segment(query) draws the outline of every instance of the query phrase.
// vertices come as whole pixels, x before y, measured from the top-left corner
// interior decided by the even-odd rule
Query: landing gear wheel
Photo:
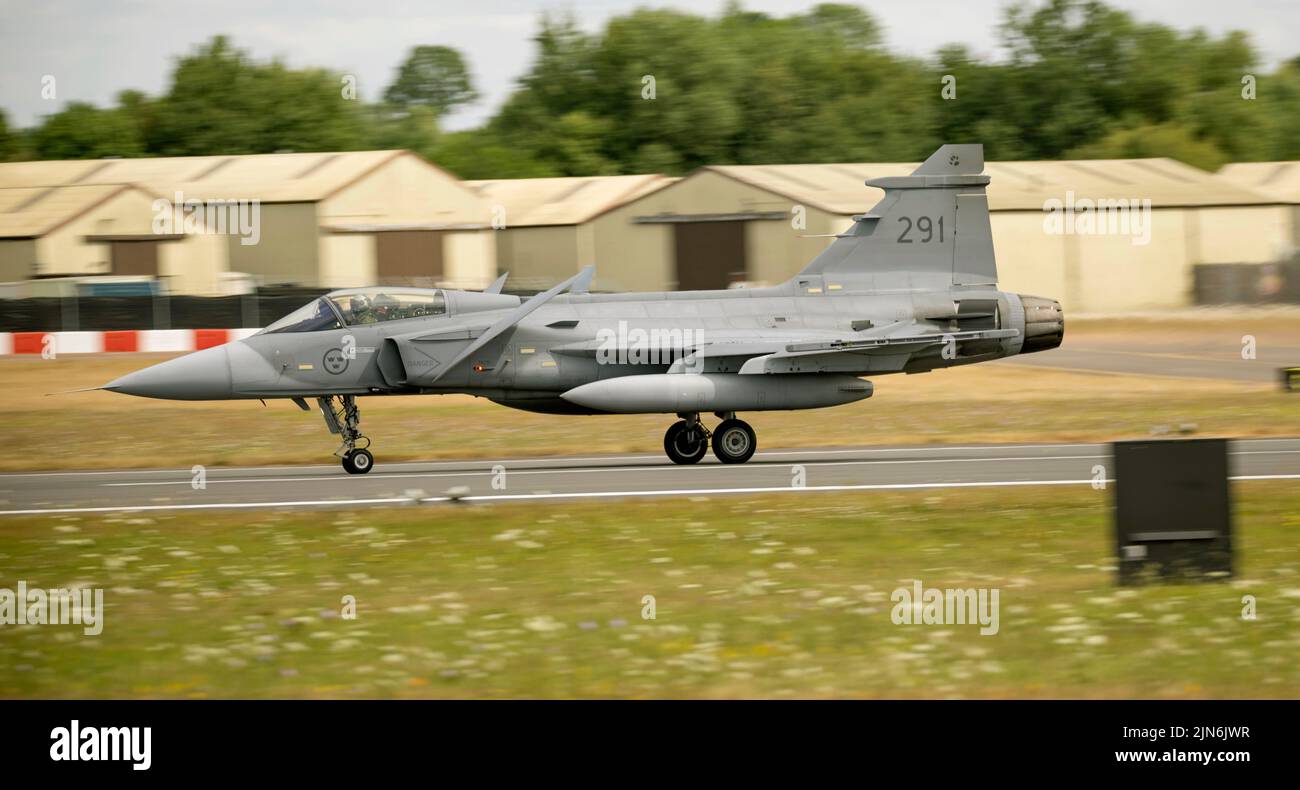
[[[374,462],[373,456],[367,449],[355,449],[344,455],[342,459],[342,465],[345,471],[351,474],[364,474],[370,471]]]
[[[316,398],[328,429],[333,434],[341,436],[342,443],[334,455],[341,459],[344,470],[350,474],[364,474],[370,471],[374,462],[373,455],[366,449],[371,443],[369,438],[361,434],[359,429],[360,415],[355,396],[343,395]]]
[[[756,450],[756,436],[751,426],[740,419],[725,419],[712,433],[712,448],[715,455],[722,464],[739,464],[748,461]]]
[[[707,435],[702,425],[697,420],[693,425],[681,419],[669,427],[664,438],[664,446],[666,454],[675,464],[696,464],[706,455],[708,448]]]

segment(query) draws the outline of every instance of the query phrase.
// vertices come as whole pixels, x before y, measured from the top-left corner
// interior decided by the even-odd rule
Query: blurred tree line
[[[408,148],[468,179],[655,172],[679,174],[705,164],[919,160],[943,142],[983,141],[990,160],[1169,156],[1211,170],[1228,161],[1300,159],[1300,56],[1265,74],[1245,33],[1220,36],[1144,23],[1097,0],[1048,0],[1045,4],[1008,6],[998,30],[1007,57],[996,61],[976,57],[962,46],[945,47],[928,59],[890,52],[872,15],[857,6],[829,3],[783,18],[750,11],[733,1],[716,19],[670,10],[641,9],[610,20],[601,32],[587,33],[568,15],[543,15],[535,37],[536,59],[497,114],[479,129],[447,133],[440,120],[478,97],[462,54],[446,46],[417,46],[398,69],[394,81],[374,102],[361,101],[349,76],[324,69],[292,69],[279,62],[259,62],[218,36],[176,64],[167,93],[156,98],[125,90],[110,109],[74,102],[30,130],[11,130],[0,112],[0,160]]]

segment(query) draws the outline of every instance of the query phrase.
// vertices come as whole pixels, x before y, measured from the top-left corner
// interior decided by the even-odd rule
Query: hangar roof
[[[1219,170],[1218,175],[1242,186],[1279,197],[1289,203],[1300,203],[1300,161],[1275,161],[1273,162],[1253,162],[1228,164]]]
[[[1170,158],[1155,159],[986,162],[985,173],[992,177],[988,190],[991,211],[1042,210],[1046,199],[1065,200],[1068,190],[1078,198],[1151,199],[1153,207],[1184,207],[1218,205],[1274,205],[1278,199]],[[879,189],[863,187],[868,178],[908,175],[919,165],[902,163],[849,163],[843,164],[735,165],[703,168],[834,214],[854,214],[864,211],[883,195]]]
[[[155,194],[169,197],[177,188],[193,199],[256,199],[265,202],[311,202],[324,199],[392,160],[411,153],[399,150],[320,153],[296,153],[84,160],[65,160],[0,163],[0,188],[62,187],[111,184],[135,184]]]
[[[45,235],[132,187],[118,184],[12,188],[0,188],[0,238],[37,238]]]
[[[571,225],[581,224],[610,209],[631,201],[677,180],[659,175],[606,176],[483,180],[466,182],[491,203],[505,207],[507,227]]]

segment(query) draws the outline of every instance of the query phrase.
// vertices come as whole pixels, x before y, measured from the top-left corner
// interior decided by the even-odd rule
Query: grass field
[[[1086,486],[663,499],[629,502],[418,506],[358,511],[135,514],[0,520],[0,587],[103,587],[106,609],[103,634],[90,638],[75,626],[0,626],[0,698],[93,697],[966,697],[1300,697],[1300,487],[1284,482],[1241,482],[1234,486],[1239,563],[1233,581],[1117,589],[1109,524],[1109,495]],[[874,399],[830,411],[747,414],[765,448],[920,443],[1098,441],[1145,436],[1155,427],[1194,424],[1199,435],[1253,436],[1300,435],[1300,400],[1266,383],[1126,375],[995,364],[914,376],[881,376]],[[44,393],[98,385],[160,358],[136,356],[0,360],[0,385],[10,446],[28,450],[0,456],[0,470],[327,462],[334,445],[318,417],[282,403],[169,403],[96,392],[47,397]],[[544,417],[459,397],[363,399],[364,425],[381,461],[660,451],[664,417]],[[1238,321],[1091,322],[1071,328],[1066,341],[1123,347],[1130,336],[1163,350],[1231,358],[1243,331],[1255,332],[1263,346],[1295,344],[1300,320],[1275,317],[1244,330]],[[977,626],[904,626],[891,622],[891,592],[916,578],[928,588],[997,588],[1000,596],[999,633],[982,637]],[[1245,595],[1256,596],[1258,620],[1241,618]],[[344,596],[356,597],[357,619],[341,617]],[[646,595],[655,597],[656,618],[642,619]]]
[[[994,364],[908,376],[878,377],[873,399],[829,410],[744,414],[758,432],[762,448],[906,443],[1098,441],[1147,436],[1155,426],[1196,425],[1200,434],[1236,436],[1300,435],[1300,398],[1280,392],[1275,384],[1097,373]],[[163,358],[149,355],[0,359],[0,387],[9,445],[28,452],[0,454],[0,471],[73,468],[326,463],[336,446],[317,412],[303,413],[286,401],[206,403],[151,401],[101,391],[49,396],[50,392],[96,386]],[[378,461],[605,453],[660,453],[667,416],[555,417],[516,412],[469,396],[362,398],[363,430],[374,439]],[[1235,321],[1092,321],[1070,326],[1066,342],[1107,345],[1133,338],[1154,344],[1173,342],[1217,357],[1239,355],[1242,331],[1255,332],[1263,349],[1300,338],[1300,319],[1267,318],[1250,325]]]
[[[104,633],[88,638],[75,626],[0,627],[0,697],[1108,697],[1300,697],[1300,490],[1287,483],[1253,482],[1236,485],[1238,574],[1231,582],[1119,589],[1115,586],[1106,494],[1086,487],[824,495],[815,494],[532,507],[425,506],[391,510],[6,519],[0,553],[0,587],[85,585],[105,588]],[[1000,590],[1000,631],[981,637],[976,626],[905,626],[891,622],[891,591],[914,578],[931,587],[988,587]],[[1257,598],[1258,620],[1242,620],[1242,596]],[[339,616],[344,595],[356,596],[357,619]],[[641,619],[645,595],[656,597],[656,619]]]

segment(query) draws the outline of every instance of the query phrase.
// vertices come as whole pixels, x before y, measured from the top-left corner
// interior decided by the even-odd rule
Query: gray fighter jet
[[[591,267],[548,290],[526,299],[501,293],[504,276],[483,292],[377,286],[329,293],[244,340],[200,351],[129,374],[105,386],[109,390],[138,396],[187,400],[290,398],[304,411],[315,398],[329,430],[343,439],[337,453],[347,473],[367,473],[375,462],[359,426],[358,396],[469,393],[512,408],[555,414],[676,414],[663,441],[668,458],[681,465],[699,462],[710,448],[721,463],[744,463],[758,447],[754,431],[737,412],[828,407],[869,398],[874,386],[862,376],[922,372],[1055,348],[1063,339],[1064,317],[1058,301],[998,291],[981,145],[944,145],[909,176],[868,180],[867,185],[884,189],[885,197],[789,281],[773,287],[711,291],[590,294]],[[700,417],[710,411],[722,421],[710,431]]]

